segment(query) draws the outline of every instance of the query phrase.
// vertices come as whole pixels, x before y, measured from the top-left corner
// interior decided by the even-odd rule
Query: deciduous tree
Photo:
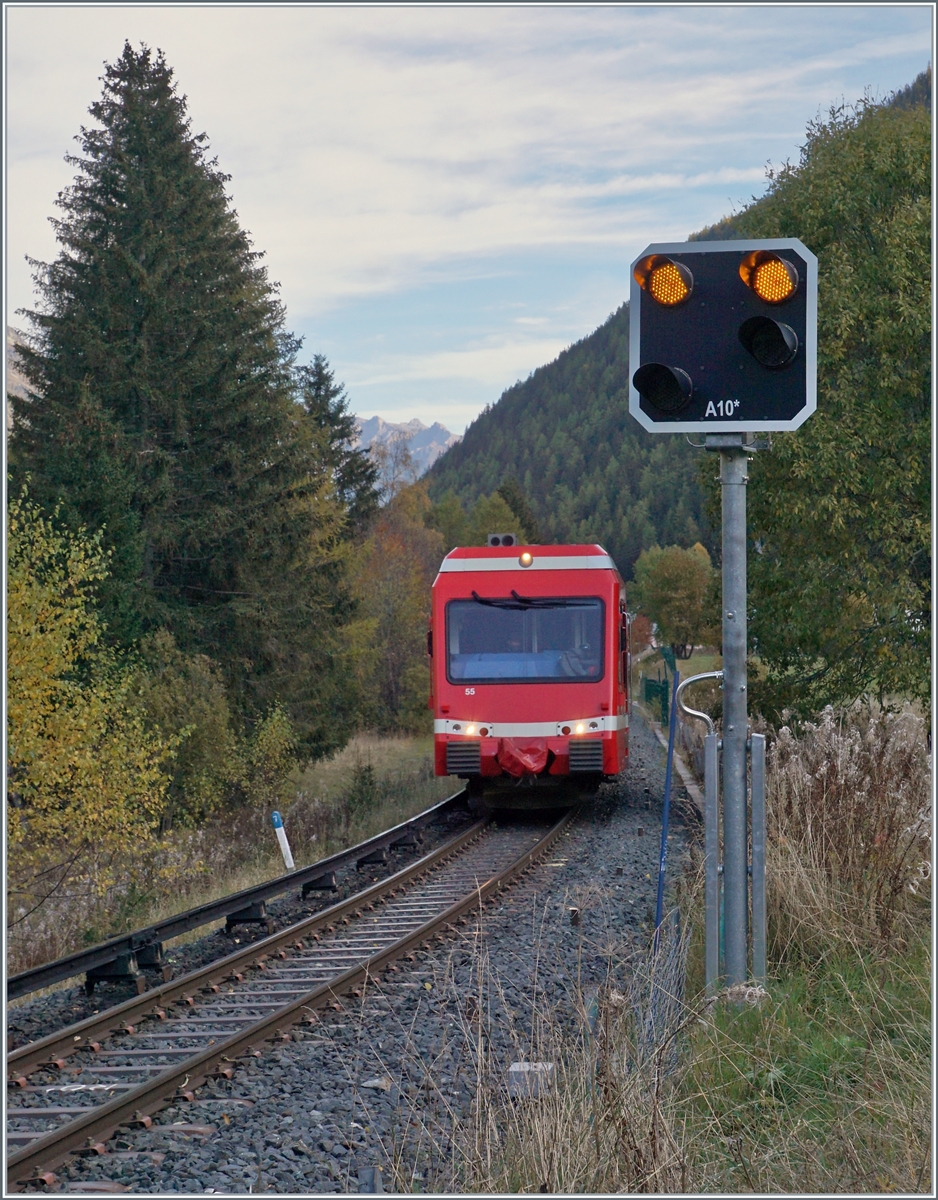
[[[664,548],[654,547],[642,552],[636,564],[634,585],[629,596],[640,605],[643,613],[658,626],[659,640],[670,643],[677,658],[690,658],[694,646],[708,635],[713,623],[711,604],[714,573],[706,549],[699,543],[689,550],[676,546]]]
[[[107,557],[98,539],[63,531],[23,495],[11,503],[8,515],[7,664],[8,791],[7,799],[8,887],[15,896],[13,911],[35,908],[75,875],[83,875],[90,888],[102,894],[115,880],[116,864],[155,836],[163,810],[167,779],[162,767],[177,741],[147,730],[135,702],[133,665],[103,643],[101,624],[94,610],[94,591],[106,577]]]
[[[738,237],[799,236],[819,257],[818,411],[798,431],[775,435],[771,452],[756,454],[750,470],[749,521],[755,551],[750,558],[751,633],[770,674],[754,699],[773,713],[789,706],[808,713],[830,702],[843,703],[868,690],[881,698],[915,695],[927,703],[930,688],[931,560],[930,488],[931,466],[931,120],[926,108],[864,104],[832,110],[827,120],[811,123],[799,162],[772,173],[768,195],[736,218]]]
[[[431,505],[423,482],[402,489],[380,512],[369,537],[356,556],[356,578],[361,617],[369,624],[368,652],[359,658],[366,715],[379,727],[424,731],[427,723],[427,700],[430,682],[426,646],[432,583],[445,552],[442,535],[425,524]]]

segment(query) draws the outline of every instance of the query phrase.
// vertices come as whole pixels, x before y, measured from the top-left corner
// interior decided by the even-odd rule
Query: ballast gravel
[[[215,1080],[198,1090],[194,1101],[161,1109],[149,1130],[121,1130],[102,1157],[78,1157],[59,1170],[57,1190],[108,1180],[130,1193],[203,1194],[302,1194],[359,1191],[359,1172],[380,1168],[385,1190],[431,1191],[452,1188],[453,1131],[469,1113],[478,1076],[480,1039],[488,1066],[506,1078],[512,1062],[537,1059],[539,1026],[534,1012],[551,1011],[558,1020],[578,1021],[582,997],[608,980],[613,957],[620,966],[630,945],[640,954],[649,944],[656,895],[665,752],[640,714],[632,712],[629,768],[586,805],[542,861],[449,937],[422,948],[363,990],[362,997],[338,1003],[259,1058],[240,1059],[232,1080]],[[674,879],[688,865],[691,808],[680,785],[673,790],[667,873]]]

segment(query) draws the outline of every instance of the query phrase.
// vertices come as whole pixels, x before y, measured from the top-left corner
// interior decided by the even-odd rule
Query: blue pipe
[[[660,938],[660,928],[663,916],[664,883],[665,878],[670,799],[677,717],[677,706],[676,699],[680,676],[680,672],[674,669],[669,724],[669,736],[661,837],[653,952],[658,953]]]

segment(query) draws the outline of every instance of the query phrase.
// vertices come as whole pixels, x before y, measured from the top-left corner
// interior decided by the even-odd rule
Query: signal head
[[[676,307],[684,303],[692,295],[694,284],[693,275],[685,265],[663,255],[652,255],[637,263],[634,270],[634,277],[641,287],[658,303],[666,307]]]
[[[746,350],[763,366],[771,370],[779,370],[789,365],[798,352],[798,339],[794,330],[788,325],[760,315],[752,317],[742,323],[738,332],[739,340]]]
[[[693,382],[688,373],[681,369],[657,363],[646,363],[634,373],[632,381],[636,391],[652,405],[663,413],[674,414],[684,408],[690,400],[693,393]]]
[[[791,299],[798,289],[800,280],[795,266],[772,251],[760,250],[747,255],[740,264],[739,273],[742,280],[760,299],[769,304],[781,304]]]

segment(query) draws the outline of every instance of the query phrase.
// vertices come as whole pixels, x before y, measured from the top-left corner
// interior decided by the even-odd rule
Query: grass
[[[178,830],[168,836],[161,849],[140,860],[129,848],[130,879],[101,898],[82,888],[80,881],[7,930],[7,969],[11,975],[128,930],[138,928],[282,874],[285,868],[266,807],[247,807],[213,817],[197,830]],[[294,772],[279,804],[297,868],[308,865],[393,826],[459,789],[459,781],[433,775],[432,738],[381,737],[362,733],[331,758]],[[172,945],[204,936],[216,926],[206,926],[175,939]]]
[[[701,1192],[789,1192],[796,1193],[931,1192],[930,1131],[930,953],[927,939],[919,936],[902,955],[877,956],[857,948],[853,954],[842,952],[821,962],[779,972],[768,981],[768,997],[752,1007],[718,1006],[709,1019],[695,1027],[688,1051],[688,1066],[679,1087],[690,1172]]]
[[[722,658],[714,647],[701,647],[695,649],[689,659],[677,660],[676,664],[682,678],[722,668]],[[660,649],[655,651],[638,662],[633,657],[633,676],[636,681],[640,671],[644,677],[661,678],[670,677],[670,668],[666,668]]]
[[[523,1004],[533,1014],[531,1035],[518,1037],[517,1058],[555,1063],[556,1085],[541,1099],[512,1100],[505,1094],[505,1064],[489,1061],[480,1031],[475,1030],[477,1088],[470,1116],[448,1115],[449,1129],[434,1128],[423,1107],[409,1121],[440,1162],[449,1156],[451,1174],[437,1177],[450,1190],[481,1193],[649,1191],[661,1193],[932,1194],[931,1128],[930,767],[922,720],[910,711],[897,715],[859,707],[846,714],[828,711],[794,737],[788,730],[770,731],[767,864],[770,970],[765,989],[739,989],[712,998],[703,991],[702,880],[692,872],[677,887],[686,929],[693,924],[684,987],[679,952],[664,971],[652,955],[611,954],[608,982],[594,994],[574,993],[553,1009],[533,994]],[[394,1174],[400,1190],[416,1190],[417,1174],[409,1162],[396,1161]],[[482,949],[476,974],[485,974]]]

